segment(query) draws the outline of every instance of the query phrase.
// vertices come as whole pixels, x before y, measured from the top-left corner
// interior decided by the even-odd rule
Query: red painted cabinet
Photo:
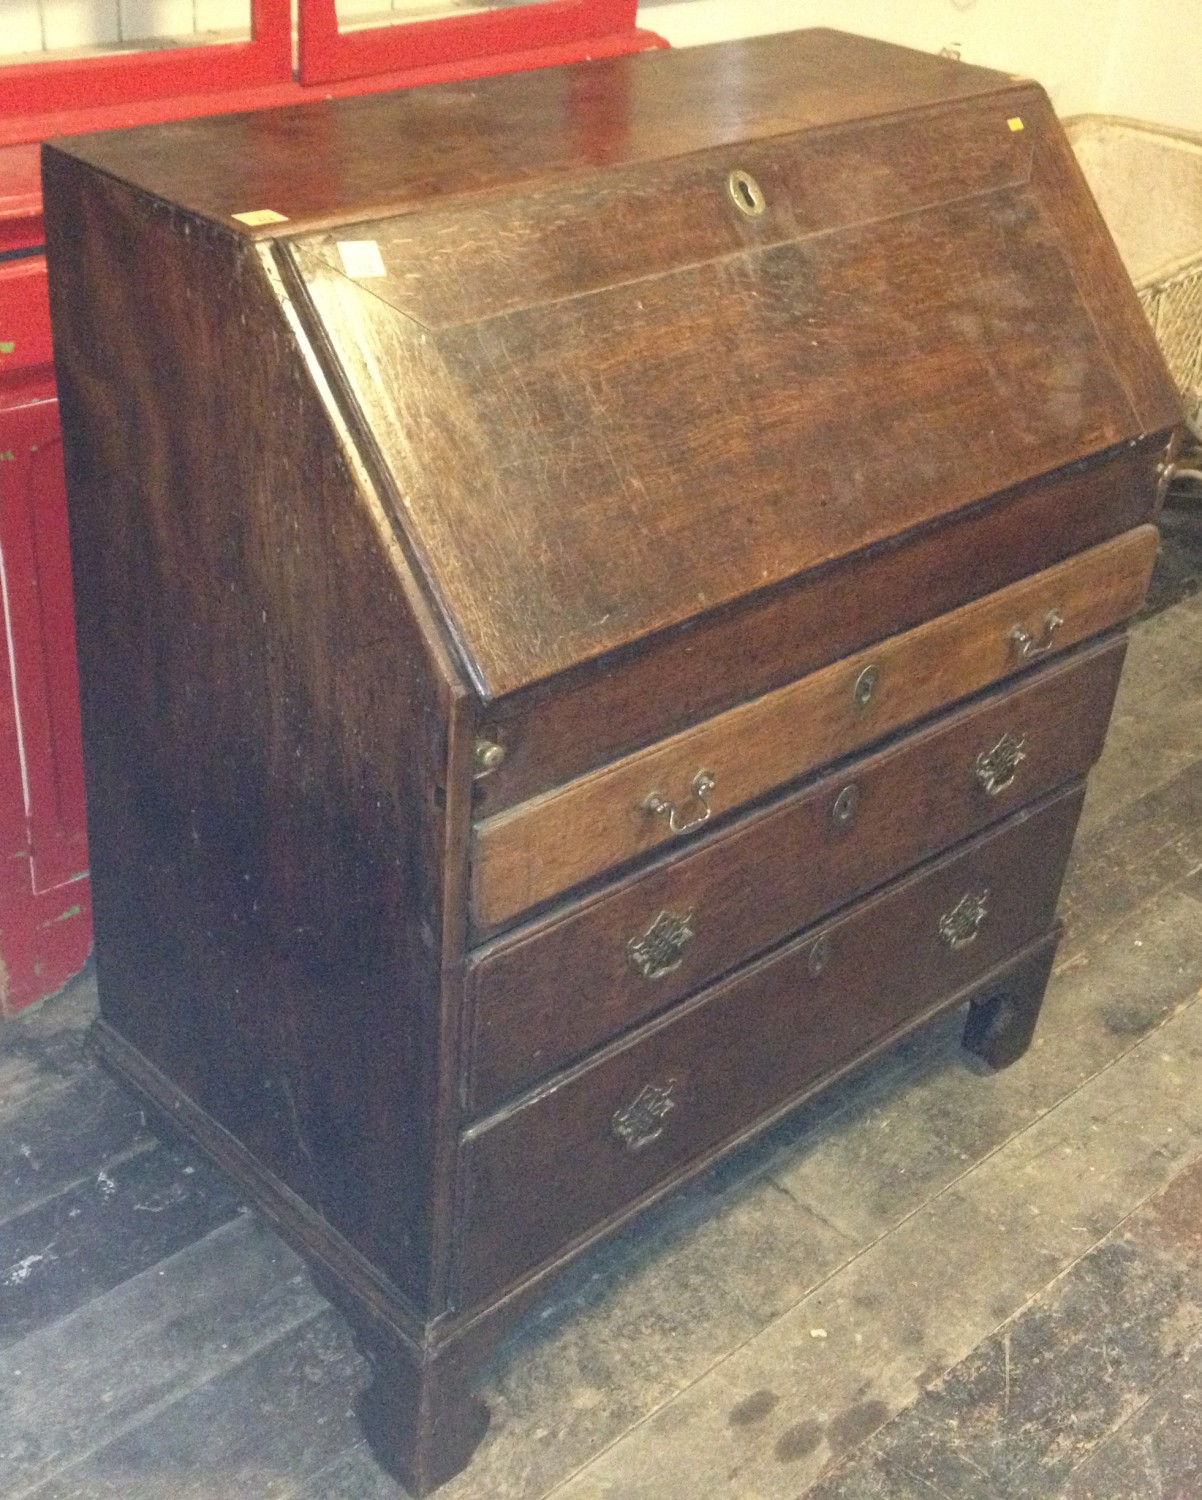
[[[6,1016],[58,988],[85,963],[92,938],[73,609],[61,445],[52,363],[45,263],[41,255],[21,253],[37,246],[40,223],[27,197],[27,214],[6,217],[7,244],[0,262],[0,599],[5,634],[0,655],[0,1010]]]
[[[635,26],[636,0],[551,0],[515,7],[500,5],[468,16],[341,30],[332,0],[299,0],[300,72],[293,76],[290,0],[252,0],[252,35],[246,41],[22,63],[0,69],[0,577],[5,635],[0,651],[0,1016],[7,1016],[60,988],[85,963],[92,939],[85,805],[68,532],[44,261],[37,143],[48,136],[300,102],[306,98],[365,93],[561,63],[666,44]],[[568,110],[587,107],[587,101],[567,99]]]

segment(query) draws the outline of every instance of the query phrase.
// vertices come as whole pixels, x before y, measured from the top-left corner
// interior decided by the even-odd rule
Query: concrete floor
[[[1092,784],[1061,909],[1068,925],[1034,1049],[1007,1073],[981,1077],[960,1060],[956,1017],[897,1049],[579,1266],[558,1302],[508,1346],[486,1386],[494,1425],[469,1469],[439,1492],[444,1500],[867,1500],[1043,1500],[1199,1500],[1202,1492],[1202,600],[1202,596],[1191,596],[1136,627],[1108,748]],[[365,1368],[297,1260],[204,1165],[149,1138],[134,1107],[81,1050],[95,994],[89,978],[0,1033],[0,1496],[60,1500],[383,1500],[403,1493],[373,1465],[349,1410]]]

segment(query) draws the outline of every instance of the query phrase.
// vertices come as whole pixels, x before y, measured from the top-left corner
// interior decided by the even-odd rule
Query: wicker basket
[[[1080,116],[1064,122],[1085,175],[1105,217],[1182,395],[1188,420],[1195,436],[1202,438],[1202,137],[1106,116]]]

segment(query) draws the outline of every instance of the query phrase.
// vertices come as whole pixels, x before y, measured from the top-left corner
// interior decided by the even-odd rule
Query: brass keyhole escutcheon
[[[857,708],[864,708],[869,704],[874,696],[879,682],[880,670],[875,664],[870,664],[861,671],[855,682],[853,689],[853,701]]]
[[[737,169],[730,173],[727,184],[729,194],[737,209],[747,217],[758,217],[764,213],[766,204],[763,193],[755,179],[745,171]]]
[[[855,816],[859,806],[860,794],[858,786],[854,784],[849,784],[840,791],[835,800],[832,810],[832,820],[837,827],[844,827],[851,822]]]

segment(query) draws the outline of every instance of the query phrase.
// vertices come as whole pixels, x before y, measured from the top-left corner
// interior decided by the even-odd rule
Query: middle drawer
[[[996,692],[871,756],[851,762],[731,827],[607,890],[479,951],[469,963],[470,1044],[463,1102],[469,1116],[479,1114],[827,913],[1088,769],[1100,751],[1123,660],[1126,642],[1121,637],[1090,647],[1004,691]]]

